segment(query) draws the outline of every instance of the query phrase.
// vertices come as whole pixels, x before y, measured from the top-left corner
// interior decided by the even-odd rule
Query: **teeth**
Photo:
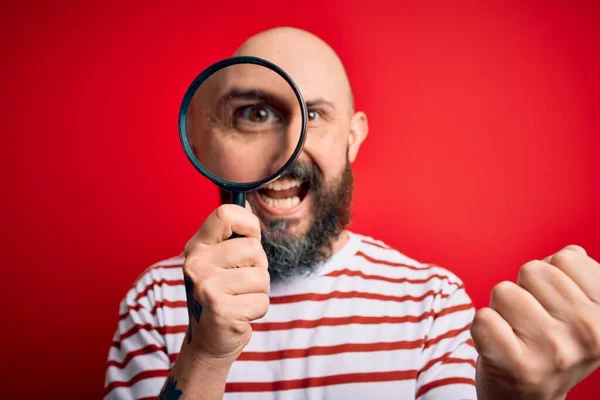
[[[294,207],[300,203],[300,197],[296,196],[289,198],[279,199],[275,199],[261,194],[262,199],[270,206],[276,208],[280,208],[285,209]]]
[[[279,179],[275,181],[270,183],[265,186],[267,189],[280,191],[283,190],[287,190],[295,187],[299,187],[301,184],[301,182],[297,180],[285,179]]]

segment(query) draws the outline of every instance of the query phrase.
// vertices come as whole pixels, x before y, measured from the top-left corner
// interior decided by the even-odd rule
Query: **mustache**
[[[300,181],[303,184],[307,184],[313,187],[321,187],[322,183],[322,174],[320,169],[314,163],[310,162],[302,162],[294,161],[288,168],[281,176],[281,178],[286,178]]]

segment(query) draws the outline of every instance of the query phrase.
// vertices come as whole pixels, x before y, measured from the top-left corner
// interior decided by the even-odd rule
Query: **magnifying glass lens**
[[[186,135],[193,154],[198,164],[215,177],[233,184],[251,183],[267,179],[277,173],[293,155],[301,139],[302,127],[302,114],[301,105],[292,87],[282,76],[267,67],[251,64],[234,64],[218,70],[203,81],[192,97],[187,114],[186,127]]]

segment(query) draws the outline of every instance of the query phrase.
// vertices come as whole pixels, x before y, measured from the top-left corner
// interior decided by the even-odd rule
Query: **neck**
[[[332,252],[331,256],[335,255],[336,254],[347,244],[349,239],[349,235],[347,231],[345,230],[341,232],[341,233],[336,240],[332,242]]]

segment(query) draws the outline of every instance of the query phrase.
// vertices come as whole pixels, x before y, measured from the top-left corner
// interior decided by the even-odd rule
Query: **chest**
[[[396,398],[409,399],[414,397],[416,376],[421,364],[421,353],[424,342],[427,319],[417,321],[406,316],[419,311],[381,300],[339,295],[324,300],[274,304],[264,318],[253,323],[253,337],[230,371],[225,399],[250,399],[261,393],[261,399],[382,399]]]

